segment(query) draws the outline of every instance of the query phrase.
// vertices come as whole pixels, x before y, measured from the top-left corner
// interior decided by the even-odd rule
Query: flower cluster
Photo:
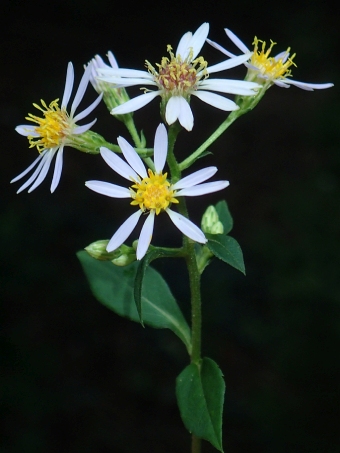
[[[275,43],[266,48],[266,43],[255,37],[252,51],[230,30],[225,29],[227,35],[242,53],[236,56],[208,38],[209,24],[204,22],[194,33],[188,32],[183,35],[175,51],[170,44],[167,48],[168,56],[163,56],[158,64],[154,65],[145,59],[146,70],[120,68],[112,52],[108,53],[109,65],[97,54],[86,67],[69,112],[67,109],[74,83],[74,71],[72,63],[68,63],[65,87],[61,103],[56,99],[48,104],[41,99],[41,105],[33,104],[43,116],[29,114],[26,119],[35,124],[16,126],[16,132],[27,137],[30,148],[37,148],[39,155],[27,169],[10,182],[16,182],[34,169],[33,173],[19,189],[18,193],[28,188],[28,192],[32,192],[44,181],[54,156],[56,160],[50,191],[54,192],[60,181],[63,163],[63,150],[66,145],[85,152],[100,153],[105,162],[118,174],[129,181],[129,187],[123,187],[103,181],[87,181],[86,186],[96,192],[114,198],[127,198],[137,211],[128,217],[108,242],[100,242],[101,249],[105,246],[108,253],[119,250],[120,263],[135,259],[135,249],[126,251],[123,243],[130,235],[141,217],[145,217],[139,238],[136,254],[138,261],[146,254],[152,239],[155,217],[164,211],[181,232],[193,241],[203,244],[207,242],[204,232],[185,216],[185,209],[179,212],[172,209],[172,205],[178,205],[181,196],[198,196],[222,190],[229,185],[228,181],[205,182],[217,172],[217,167],[207,167],[181,178],[181,171],[189,167],[203,153],[200,148],[179,165],[172,150],[180,127],[171,127],[176,123],[188,131],[193,130],[194,118],[190,102],[195,97],[210,105],[223,111],[241,115],[256,105],[268,88],[274,84],[284,88],[293,85],[306,90],[330,88],[332,83],[320,84],[298,82],[290,78],[295,55],[290,56],[290,48],[274,57],[270,55]],[[91,130],[96,120],[79,127],[78,122],[90,114],[102,99],[112,114],[124,123],[136,145],[135,149],[122,137],[118,137],[118,145],[113,145]],[[159,95],[161,99],[161,115],[165,124],[160,123],[156,131],[153,149],[145,147],[146,141],[144,135],[136,130],[131,113],[142,108]],[[200,53],[206,41],[229,58],[211,66]],[[249,69],[244,80],[234,80],[226,78],[212,78],[211,76],[243,64]],[[99,95],[91,105],[79,113],[75,113],[90,82]],[[203,222],[203,230],[207,233],[223,231],[223,226],[215,215],[208,223]],[[144,93],[130,99],[126,88],[142,85]],[[232,100],[224,95],[235,95],[250,100],[246,109],[238,99]],[[218,132],[205,142],[210,145],[222,132]],[[167,162],[169,167],[169,174],[163,170]],[[124,161],[115,152],[124,154]],[[109,256],[101,251],[100,257]]]

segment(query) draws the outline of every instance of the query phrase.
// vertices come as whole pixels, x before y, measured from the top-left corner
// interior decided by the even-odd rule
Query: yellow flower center
[[[157,215],[168,207],[172,203],[179,203],[175,197],[174,199],[175,191],[171,189],[171,185],[167,179],[167,173],[154,174],[152,170],[148,169],[148,177],[147,177],[131,186],[130,190],[133,200],[130,205],[138,205],[143,212],[146,210],[154,210]]]
[[[29,113],[26,119],[34,122],[38,124],[34,131],[41,137],[28,136],[29,143],[31,148],[36,146],[40,154],[44,149],[60,146],[65,138],[71,133],[72,127],[72,123],[65,109],[60,109],[58,105],[59,99],[55,99],[48,107],[45,101],[41,100],[42,107],[37,104],[33,104],[36,108],[43,112],[44,116],[45,117],[41,118]]]
[[[296,54],[289,58],[284,61],[283,57],[278,59],[269,56],[273,47],[276,43],[275,44],[272,40],[269,49],[265,50],[266,46],[266,42],[259,40],[255,37],[253,42],[254,48],[254,52],[251,58],[250,63],[254,66],[259,69],[262,74],[266,76],[271,80],[287,77],[291,76],[291,72],[288,68],[292,65],[296,66],[293,60]],[[291,51],[289,47],[286,52],[287,54]],[[259,48],[259,43],[262,43],[260,50]]]
[[[193,50],[191,49],[187,58],[183,61],[180,55],[175,56],[172,51],[172,47],[168,44],[167,49],[171,58],[166,57],[162,57],[161,64],[157,64],[158,72],[146,59],[146,66],[161,90],[163,90],[163,95],[167,98],[178,95],[189,97],[192,91],[197,90],[197,84],[202,77],[207,79],[208,75],[206,70],[207,66],[207,62],[201,56],[192,61]]]

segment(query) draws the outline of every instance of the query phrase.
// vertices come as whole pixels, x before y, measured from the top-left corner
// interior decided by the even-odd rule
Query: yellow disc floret
[[[193,52],[192,48],[187,58],[183,60],[182,59],[181,55],[175,56],[170,45],[166,46],[171,58],[163,57],[160,64],[157,64],[158,72],[146,59],[146,66],[152,75],[159,88],[163,90],[163,95],[166,97],[174,96],[178,95],[186,97],[190,96],[191,92],[197,90],[197,85],[201,78],[206,78],[208,75],[206,70],[207,66],[207,62],[201,57],[192,60]]]
[[[131,186],[130,190],[133,200],[130,205],[138,205],[143,212],[146,210],[154,210],[157,215],[168,207],[172,203],[178,203],[178,199],[174,198],[175,192],[171,187],[171,185],[167,179],[167,173],[154,174],[152,170],[148,169],[148,177],[145,178]]]
[[[290,48],[283,54],[281,58],[271,57],[269,56],[273,47],[276,43],[275,44],[272,40],[269,49],[265,50],[266,46],[266,42],[259,40],[255,37],[253,42],[254,48],[254,52],[251,58],[250,63],[254,66],[265,76],[272,80],[291,76],[291,72],[288,68],[292,65],[296,66],[293,60],[296,54],[289,58],[285,58],[285,55],[289,54]],[[259,43],[262,43],[260,50],[259,48]]]
[[[44,116],[43,119],[32,114],[28,114],[27,120],[33,121],[39,125],[35,128],[35,132],[41,137],[28,136],[29,143],[31,148],[36,146],[39,152],[41,152],[45,149],[53,148],[61,145],[66,137],[71,134],[72,126],[70,119],[65,109],[60,109],[58,105],[59,99],[55,99],[48,107],[45,101],[41,100],[42,107],[37,104],[33,104],[36,108],[43,112]]]

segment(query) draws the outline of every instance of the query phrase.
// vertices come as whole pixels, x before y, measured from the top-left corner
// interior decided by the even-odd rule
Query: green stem
[[[192,437],[192,447],[191,452],[194,453],[200,453],[201,451],[201,438],[198,437],[193,434]]]
[[[231,112],[224,122],[218,127],[215,131],[200,147],[187,158],[178,165],[181,171],[191,166],[204,151],[231,125],[240,115],[239,110]]]
[[[126,115],[126,118],[124,118],[124,123],[128,130],[137,148],[143,148],[143,145],[140,138],[135,126],[132,115]]]

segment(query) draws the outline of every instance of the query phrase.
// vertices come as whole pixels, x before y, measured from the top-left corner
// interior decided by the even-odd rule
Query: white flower
[[[196,196],[210,193],[221,190],[229,185],[229,181],[218,181],[200,184],[212,177],[217,171],[217,167],[207,167],[181,179],[173,185],[167,179],[167,173],[162,173],[166,161],[168,144],[167,132],[164,124],[160,124],[156,130],[154,146],[154,160],[155,172],[146,169],[140,157],[129,143],[123,137],[118,137],[118,143],[127,162],[103,146],[100,150],[102,157],[109,166],[120,175],[130,181],[130,188],[121,187],[107,182],[97,181],[86,181],[86,186],[98,193],[115,198],[132,198],[131,205],[139,206],[138,211],[132,214],[121,226],[112,237],[107,246],[107,251],[110,252],[120,247],[132,232],[142,214],[149,212],[142,228],[138,243],[136,256],[138,260],[142,259],[146,253],[152,238],[155,215],[165,211],[178,229],[185,235],[198,243],[207,243],[204,233],[193,223],[182,215],[170,209],[170,203],[178,203],[177,196]]]
[[[74,71],[72,63],[69,61],[67,69],[65,88],[60,108],[58,104],[59,98],[47,105],[42,99],[41,101],[42,107],[34,103],[33,105],[43,113],[43,118],[30,114],[25,118],[37,124],[37,126],[29,125],[18,125],[15,130],[20,134],[27,137],[30,144],[30,148],[37,147],[39,154],[38,158],[23,172],[11,181],[11,183],[15,182],[23,177],[35,167],[37,167],[30,177],[19,189],[16,193],[19,193],[31,185],[28,191],[29,193],[39,186],[45,178],[49,169],[52,160],[55,154],[57,154],[52,182],[50,190],[52,194],[59,183],[61,175],[63,162],[63,152],[64,146],[73,146],[72,141],[73,137],[88,131],[97,120],[82,126],[77,126],[76,122],[86,117],[99,103],[103,95],[101,95],[87,108],[75,116],[75,112],[83,97],[90,78],[91,66],[87,67],[83,75],[71,107],[70,114],[67,113],[66,109],[72,92],[74,80]]]
[[[146,60],[147,71],[128,69],[97,69],[101,75],[100,80],[112,83],[118,87],[126,87],[138,85],[149,85],[157,87],[156,91],[145,90],[145,93],[132,99],[124,104],[113,109],[111,113],[115,115],[124,114],[138,110],[147,104],[157,96],[161,95],[165,111],[166,122],[171,126],[177,119],[183,127],[189,131],[193,128],[193,115],[189,103],[192,94],[208,104],[225,111],[231,111],[239,108],[233,101],[220,95],[209,92],[214,91],[225,93],[243,95],[254,95],[254,89],[259,87],[256,83],[245,81],[222,79],[209,79],[210,74],[232,68],[245,62],[250,58],[251,52],[239,57],[232,58],[218,64],[208,67],[207,62],[201,57],[196,58],[206,40],[209,30],[209,23],[203,23],[194,34],[187,32],[181,39],[174,55],[172,48],[168,45],[169,58],[163,56],[161,64],[157,64],[157,70]]]
[[[99,93],[103,93],[103,99],[105,103],[110,111],[116,107],[128,101],[129,97],[126,92],[125,88],[121,87],[115,87],[110,83],[100,80],[99,75],[99,71],[104,69],[115,70],[119,68],[118,64],[112,52],[109,50],[107,56],[111,66],[107,65],[99,55],[97,55],[93,58],[89,64],[91,66],[90,81],[95,90]]]
[[[118,69],[119,67],[117,62],[112,52],[108,51],[107,55],[109,62],[111,66],[107,65],[99,55],[95,55],[89,64],[91,66],[90,79],[91,84],[94,88],[99,94],[104,91],[106,84],[105,82],[103,83],[97,78],[99,74],[98,71],[100,69]]]
[[[274,84],[280,87],[288,88],[291,84],[305,90],[312,91],[315,89],[324,89],[332,87],[333,83],[316,84],[297,81],[287,78],[291,76],[291,70],[287,68],[293,65],[296,66],[293,61],[295,54],[290,57],[290,48],[278,54],[274,57],[269,56],[272,49],[275,44],[272,40],[269,48],[265,51],[266,43],[260,40],[255,37],[253,42],[254,46],[254,50],[248,61],[244,63],[248,70],[246,80],[255,80],[260,83],[265,83]],[[246,46],[233,32],[225,27],[225,32],[231,40],[245,55],[249,55],[250,50]],[[215,42],[207,39],[208,43],[229,57],[234,58],[237,57]],[[261,43],[261,49],[259,49],[259,43]]]

